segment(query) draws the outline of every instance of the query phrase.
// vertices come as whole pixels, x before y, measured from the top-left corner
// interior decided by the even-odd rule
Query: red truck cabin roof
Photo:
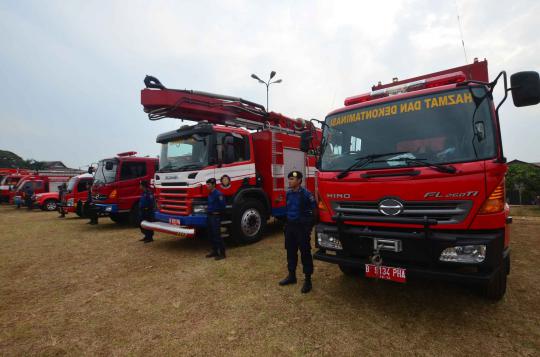
[[[488,82],[488,69],[486,60],[479,62],[476,59],[473,64],[453,68],[407,79],[386,84],[379,84],[372,87],[372,92],[362,94],[346,98],[344,102],[345,107],[335,110],[327,115],[331,115],[350,110],[387,102],[391,102],[411,97],[429,94],[443,91],[455,88],[462,83],[469,80]]]
[[[356,104],[343,107],[330,112],[327,116],[329,116],[340,113],[360,108],[367,107],[375,105],[409,98],[441,92],[453,89],[458,87],[458,84],[450,84],[442,86],[427,88],[399,94],[396,94],[385,97],[374,99]],[[470,84],[470,86],[479,86],[474,84]]]

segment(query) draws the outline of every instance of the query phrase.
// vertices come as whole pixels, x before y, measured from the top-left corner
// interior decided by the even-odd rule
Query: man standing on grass
[[[148,181],[144,180],[140,182],[140,187],[142,191],[141,197],[139,201],[139,209],[141,221],[145,220],[150,222],[154,221],[154,197],[149,185]],[[146,229],[141,226],[140,225],[140,229],[144,236],[140,241],[147,243],[153,242],[154,231]]]
[[[65,218],[65,213],[66,215],[65,209],[64,211],[65,197],[67,192],[67,188],[66,183],[62,183],[59,187],[58,185],[59,191],[59,203],[58,208],[60,215],[58,218]]]
[[[312,288],[311,274],[313,274],[313,262],[310,243],[312,229],[314,221],[315,200],[312,193],[301,186],[302,180],[302,173],[298,171],[293,171],[288,174],[289,189],[286,195],[286,206],[287,212],[286,217],[287,221],[285,229],[285,247],[287,251],[287,265],[289,273],[287,277],[278,283],[282,286],[297,283],[296,274],[296,270],[298,259],[297,251],[300,250],[302,264],[305,277],[304,283],[301,292],[306,293],[310,292]]]
[[[221,236],[221,215],[224,210],[226,205],[224,196],[220,191],[216,189],[216,178],[211,178],[206,181],[209,193],[207,211],[207,226],[209,239],[212,244],[212,251],[205,256],[208,258],[215,257],[215,260],[220,260],[225,258],[225,245],[222,237]]]

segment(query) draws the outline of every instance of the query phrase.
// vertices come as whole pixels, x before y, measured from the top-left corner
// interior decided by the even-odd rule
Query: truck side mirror
[[[312,136],[310,131],[308,130],[301,132],[300,141],[300,150],[304,152],[308,152],[310,148],[310,144],[312,140]]]
[[[510,78],[513,102],[516,107],[520,107],[534,105],[540,103],[540,77],[538,73],[533,71],[526,71],[513,74]]]

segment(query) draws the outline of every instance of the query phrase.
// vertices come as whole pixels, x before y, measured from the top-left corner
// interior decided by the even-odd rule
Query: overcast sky
[[[270,109],[292,117],[323,118],[328,112],[341,106],[345,97],[366,92],[378,81],[388,82],[393,77],[405,78],[465,64],[457,17],[459,9],[468,60],[488,58],[491,79],[501,71],[540,70],[540,38],[539,33],[540,1],[415,1],[195,1],[4,1],[0,3],[0,148],[12,151],[23,157],[41,160],[60,160],[72,167],[79,167],[123,151],[134,150],[143,155],[157,155],[160,149],[154,140],[159,133],[177,128],[181,123],[173,118],[151,123],[140,106],[140,92],[145,74],[155,75],[168,87],[193,89],[237,96],[265,104],[265,88],[250,77],[252,72],[266,78],[272,69],[283,82],[270,88]],[[505,154],[510,159],[518,158],[527,161],[539,161],[540,106],[515,109],[510,99],[500,110]],[[495,98],[502,98],[500,87]]]

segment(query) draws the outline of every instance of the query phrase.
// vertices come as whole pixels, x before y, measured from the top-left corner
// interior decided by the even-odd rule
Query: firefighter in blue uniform
[[[86,217],[90,219],[90,221],[86,223],[92,225],[97,225],[98,223],[98,213],[94,205],[93,206],[92,189],[91,191],[92,184],[88,182],[86,186],[87,190],[87,199],[84,205],[84,213]]]
[[[139,209],[141,221],[145,220],[150,222],[154,221],[154,197],[149,185],[148,181],[144,180],[140,182],[140,187],[142,191],[141,197],[139,201]],[[146,229],[141,226],[140,229],[144,236],[140,241],[147,243],[153,242],[154,231]]]
[[[33,209],[33,205],[32,196],[34,195],[34,191],[32,187],[33,186],[28,186],[24,194],[24,199],[25,205],[26,205],[28,210],[32,210]]]
[[[207,211],[207,222],[208,236],[212,246],[212,251],[205,256],[208,258],[214,257],[217,261],[225,258],[225,247],[223,239],[221,236],[221,217],[226,205],[225,199],[222,193],[216,189],[216,178],[211,178],[206,181],[209,192]]]
[[[293,171],[288,174],[289,189],[286,195],[287,221],[285,231],[285,247],[287,251],[287,265],[289,273],[287,277],[279,282],[279,285],[287,285],[297,283],[296,270],[298,259],[297,251],[300,250],[301,259],[305,278],[301,292],[306,293],[310,292],[312,288],[311,276],[313,273],[313,261],[310,242],[312,229],[314,221],[315,200],[312,193],[301,186],[302,180],[302,173],[298,171]]]

